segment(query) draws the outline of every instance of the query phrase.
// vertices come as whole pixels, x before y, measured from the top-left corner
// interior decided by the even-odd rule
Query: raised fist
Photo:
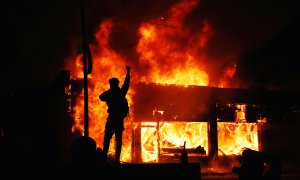
[[[130,71],[130,66],[127,65],[126,68],[127,71]]]

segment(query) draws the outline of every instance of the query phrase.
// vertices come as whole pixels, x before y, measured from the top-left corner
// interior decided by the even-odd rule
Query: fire
[[[109,88],[108,79],[112,77],[119,77],[121,84],[124,79],[126,74],[125,67],[127,64],[126,60],[124,59],[113,50],[109,48],[108,40],[110,35],[110,31],[113,24],[111,20],[107,20],[102,23],[99,28],[99,31],[95,34],[98,44],[90,47],[93,54],[93,72],[88,76],[88,80],[89,86],[88,85],[89,121],[89,135],[96,140],[97,146],[102,148],[104,133],[104,128],[106,121],[107,115],[106,108],[107,110],[106,104],[100,102],[99,97],[100,93],[108,89]],[[75,124],[72,131],[78,131],[83,134],[83,119],[84,115],[83,106],[84,103],[83,92],[77,97],[75,104],[74,110],[74,114]],[[124,144],[123,149],[121,160],[126,161],[130,161],[130,132],[132,120],[130,115],[125,122]],[[83,77],[82,70],[81,71],[82,65],[79,63],[75,63],[79,66],[73,72],[75,77],[79,78]],[[133,89],[130,89],[127,96],[129,103],[129,105],[133,104],[131,98],[134,91]],[[112,142],[110,148],[110,152],[112,152],[114,147],[114,142]],[[81,59],[79,58],[83,55],[79,55],[77,59]]]
[[[158,161],[160,155],[166,155],[170,154],[165,149],[181,149],[185,141],[186,143],[186,148],[192,148],[196,149],[198,147],[204,147],[206,150],[208,146],[207,137],[207,124],[203,122],[202,123],[196,122],[171,122],[165,121],[160,123],[152,122],[143,122],[141,126],[142,133],[141,137],[142,147],[142,153],[143,151],[142,157],[143,162],[147,162]],[[157,150],[161,149],[160,152]]]
[[[249,148],[254,150],[258,150],[258,127],[256,123],[234,123],[236,122],[230,123],[226,122],[226,123],[219,122],[218,125],[218,138],[219,154],[224,155],[240,155],[245,148]]]
[[[139,63],[141,66],[145,66],[149,68],[149,74],[141,79],[142,82],[153,82],[161,84],[195,85],[200,85],[204,86],[209,85],[209,79],[205,69],[205,65],[200,63],[207,58],[205,54],[200,52],[205,50],[205,45],[212,33],[209,23],[206,20],[201,30],[197,34],[192,34],[191,30],[184,26],[183,25],[185,16],[186,16],[198,5],[198,1],[184,1],[175,5],[170,9],[169,13],[162,23],[160,18],[158,18],[152,22],[144,22],[139,29],[139,34],[140,38],[136,50],[140,54]]]
[[[89,135],[96,140],[98,147],[102,148],[104,133],[104,128],[107,116],[106,105],[100,101],[98,97],[100,93],[108,89],[108,79],[112,77],[116,77],[120,79],[121,84],[125,77],[125,65],[132,65],[132,83],[143,82],[152,82],[161,84],[194,85],[206,86],[211,85],[205,62],[209,61],[206,51],[206,45],[213,33],[211,26],[208,21],[204,21],[202,26],[196,33],[184,25],[184,19],[192,10],[198,6],[198,0],[185,0],[172,6],[163,18],[152,19],[152,21],[142,22],[138,30],[138,42],[135,49],[139,57],[136,61],[126,59],[123,55],[119,54],[109,43],[111,32],[114,27],[114,21],[110,19],[105,20],[100,24],[99,29],[94,35],[96,43],[90,45],[91,52],[93,57],[93,69],[92,73],[88,75],[89,130]],[[185,140],[187,148],[194,148],[202,145],[206,150],[208,145],[207,138],[207,123],[174,123],[168,122],[157,124],[150,122],[143,124],[141,129],[142,139],[141,138],[143,157],[144,161],[152,161],[158,159],[158,145],[162,148],[170,147],[179,148]],[[121,161],[127,162],[131,161],[132,132],[135,127],[133,110],[130,107],[130,115],[125,121],[125,131],[123,135],[123,144],[121,157]],[[74,103],[73,114],[75,121],[73,128],[73,132],[83,133],[84,100],[82,91],[76,98]],[[76,66],[71,72],[74,79],[83,79],[83,74],[82,55],[78,55],[75,60]],[[127,95],[129,106],[133,105],[133,96],[136,90],[131,87]],[[233,75],[235,70],[232,68],[227,70],[227,82]],[[114,143],[112,140],[109,153],[114,154]],[[222,151],[227,151],[225,139],[222,145]],[[231,129],[227,126],[221,126],[220,129]],[[226,86],[225,79],[220,86]],[[240,134],[243,129],[238,129]],[[249,128],[255,131],[255,127]],[[156,142],[160,140],[161,144]]]

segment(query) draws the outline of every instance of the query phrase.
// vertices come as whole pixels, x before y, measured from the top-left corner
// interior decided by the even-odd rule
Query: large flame
[[[206,45],[213,33],[212,28],[208,21],[200,22],[204,25],[196,32],[184,25],[185,18],[192,10],[198,6],[198,0],[184,0],[171,7],[165,16],[142,23],[138,30],[138,42],[135,48],[136,52],[139,56],[137,61],[128,60],[113,48],[109,42],[114,23],[112,19],[103,20],[100,25],[98,30],[95,34],[95,39],[96,43],[90,45],[91,52],[93,57],[93,69],[92,73],[88,75],[89,135],[96,140],[97,146],[102,148],[104,133],[104,128],[107,116],[106,104],[100,101],[98,97],[100,93],[108,89],[108,79],[112,77],[117,77],[122,81],[125,77],[125,65],[132,65],[132,83],[141,82],[151,82],[163,84],[194,85],[200,85],[204,86],[211,85],[207,71],[207,67],[205,64],[209,59],[206,53]],[[186,140],[188,148],[201,145],[207,149],[207,134],[204,133],[207,127],[201,123],[180,123],[178,124],[166,123],[160,126],[162,146],[165,147],[169,146],[180,147]],[[133,110],[130,108],[130,115],[125,121],[125,131],[123,137],[123,145],[121,157],[121,161],[131,161],[131,152],[132,132],[134,128],[134,117]],[[151,149],[157,152],[157,144],[151,143],[151,148],[147,142],[157,142],[157,136],[149,136],[157,133],[156,128],[142,128],[143,157],[149,161],[149,159],[155,159],[156,152],[151,154],[147,149]],[[74,110],[74,114],[75,124],[72,130],[83,133],[84,102],[83,91],[76,99]],[[72,76],[76,79],[83,79],[82,53],[76,57],[76,66],[72,70]],[[220,84],[215,84],[215,86],[222,87],[226,87],[231,78],[235,72],[235,65],[226,70]],[[134,103],[132,98],[136,90],[131,87],[127,95],[130,107]],[[108,153],[114,153],[114,141],[113,140]],[[227,151],[226,150],[225,146],[221,146],[223,151]]]
[[[89,86],[88,85],[89,121],[89,135],[96,140],[98,147],[102,147],[104,134],[104,127],[106,122],[107,114],[106,110],[107,108],[105,103],[101,103],[99,99],[100,92],[101,93],[109,88],[108,79],[112,77],[116,77],[120,79],[121,83],[125,78],[126,71],[125,68],[128,62],[124,59],[117,53],[109,47],[108,41],[113,23],[111,20],[107,20],[102,22],[99,28],[99,31],[95,34],[98,44],[90,46],[93,57],[93,72],[88,76],[88,80]],[[74,108],[74,112],[75,124],[73,129],[81,132],[82,134],[84,128],[83,125],[83,120],[84,115],[83,106],[84,102],[83,93],[76,99],[76,105]],[[124,134],[124,143],[122,155],[121,160],[126,161],[130,160],[131,155],[130,154],[130,129],[132,128],[131,124],[132,120],[132,116],[129,116],[125,122],[125,126],[126,130]],[[74,77],[83,78],[82,67],[82,62],[79,62],[76,70],[74,70]],[[127,97],[130,105],[134,104],[131,99],[134,90],[130,89]],[[113,140],[110,147],[110,152],[113,151],[114,145]],[[77,62],[82,60],[80,54],[78,59],[77,57]]]
[[[205,50],[205,45],[212,33],[209,23],[205,20],[203,28],[199,30],[199,32],[195,34],[191,34],[191,30],[184,26],[183,23],[185,16],[190,12],[198,5],[198,1],[183,1],[183,2],[175,5],[171,8],[166,18],[159,18],[150,22],[143,22],[139,30],[140,39],[137,46],[137,51],[140,55],[139,62],[141,66],[147,66],[150,73],[146,77],[142,77],[142,81],[149,82],[154,82],[164,84],[196,85],[208,85],[209,83],[208,75],[205,71],[205,65],[201,63],[202,59],[207,58],[204,52],[201,52]]]

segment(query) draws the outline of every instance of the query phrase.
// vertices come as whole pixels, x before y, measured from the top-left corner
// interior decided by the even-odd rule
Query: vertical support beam
[[[141,138],[141,122],[136,122],[136,124],[133,129],[132,150],[132,161],[135,162],[139,163],[142,162],[142,155]]]
[[[158,155],[158,162],[160,162],[161,158],[161,153],[160,138],[160,121],[156,121],[157,125],[156,123],[157,137],[157,141]]]
[[[209,160],[213,160],[218,154],[218,139],[217,122],[217,116],[216,112],[217,112],[216,102],[214,100],[213,102],[209,104],[209,118],[208,133],[209,137],[208,135],[209,144],[208,151],[208,156]]]
[[[156,121],[156,125],[157,139],[157,148],[158,162],[160,162],[161,158],[161,154],[160,139],[160,122],[163,121],[163,112],[160,112],[156,110],[153,110],[153,119],[155,123]]]
[[[260,122],[256,122],[257,128],[258,143],[258,151],[264,151],[263,146],[262,148],[263,138],[263,132],[262,134],[263,128],[263,124]]]
[[[84,9],[84,0],[81,0],[81,14],[82,32],[82,42],[83,58],[83,62],[84,80],[84,117],[84,136],[89,136],[88,123],[88,87],[87,70],[87,56],[86,43],[85,30],[85,26]]]

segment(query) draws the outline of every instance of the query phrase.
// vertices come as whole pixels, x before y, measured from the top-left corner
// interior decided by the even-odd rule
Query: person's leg
[[[103,146],[103,153],[106,158],[108,153],[108,152],[110,144],[110,141],[113,135],[113,131],[112,127],[108,124],[106,124],[105,129],[104,139]]]
[[[116,143],[116,148],[115,157],[116,155],[115,159],[115,163],[119,164],[120,162],[120,156],[122,148],[122,134],[123,130],[120,130],[115,133]]]

